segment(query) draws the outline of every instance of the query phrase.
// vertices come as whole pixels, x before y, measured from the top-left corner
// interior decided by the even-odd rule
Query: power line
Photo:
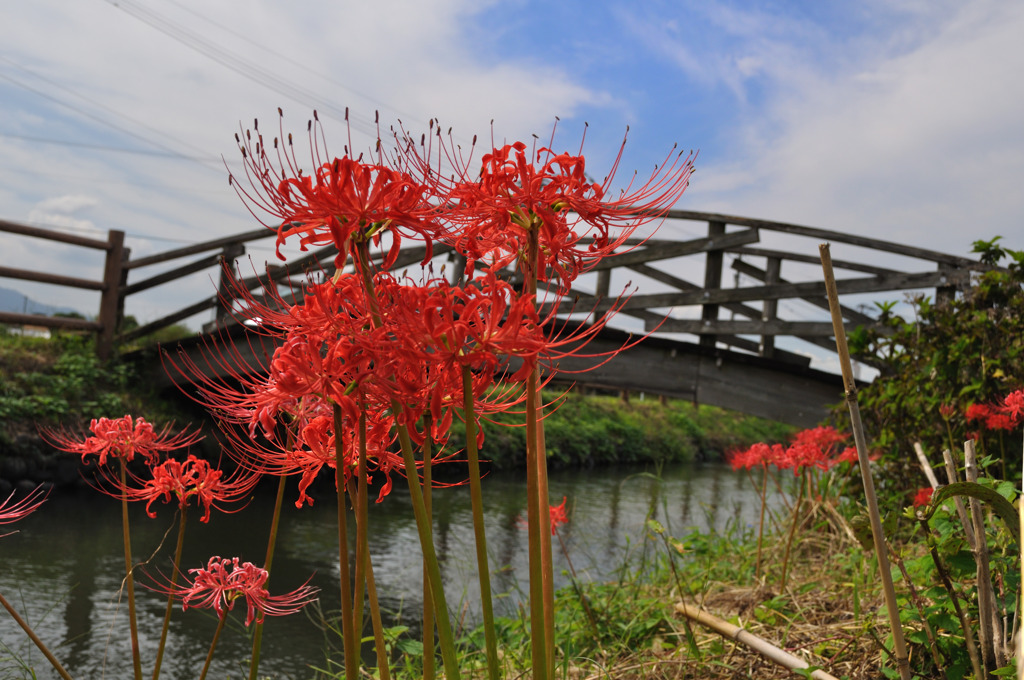
[[[130,130],[125,127],[43,91],[9,75],[0,73],[0,79],[6,80],[14,85],[55,103],[76,113],[161,150],[172,156],[197,163],[211,169],[213,162],[220,166],[220,159],[213,156],[207,156],[208,160],[204,161],[198,160],[166,145]],[[7,57],[0,56],[1,60],[28,74],[44,82],[115,116],[129,121],[161,136],[170,137],[166,133],[123,115],[107,106],[42,76],[34,71],[19,64]],[[185,143],[175,140],[184,146],[191,146]]]
[[[340,120],[346,120],[346,110],[324,99],[314,92],[295,84],[286,78],[278,76],[161,15],[130,0],[104,0],[110,4],[189,48],[252,81],[299,103]],[[354,128],[375,137],[377,133],[376,125],[350,115],[349,120]]]
[[[67,140],[62,140],[12,133],[0,132],[0,137],[23,140],[38,143],[90,149],[111,152],[145,155],[200,161],[207,161],[210,157],[184,156],[176,152],[135,149],[83,142],[78,142]]]

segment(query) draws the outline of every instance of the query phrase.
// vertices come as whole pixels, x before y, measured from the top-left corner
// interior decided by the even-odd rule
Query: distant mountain
[[[0,311],[6,312],[44,315],[48,316],[59,313],[70,313],[79,312],[73,308],[50,305],[38,302],[13,289],[0,288]]]

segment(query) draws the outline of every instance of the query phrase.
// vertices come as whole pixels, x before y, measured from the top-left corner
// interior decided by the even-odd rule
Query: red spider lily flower
[[[408,161],[447,202],[444,217],[455,225],[446,238],[467,257],[467,270],[472,271],[475,261],[484,261],[494,270],[518,260],[525,251],[530,232],[536,231],[539,247],[538,262],[520,263],[540,280],[556,280],[564,289],[581,273],[590,270],[600,259],[626,243],[638,227],[660,218],[678,199],[686,188],[693,168],[693,156],[671,155],[644,185],[634,190],[632,181],[616,200],[607,199],[625,144],[625,139],[610,172],[602,183],[588,181],[584,156],[555,152],[548,147],[529,152],[522,142],[496,147],[482,157],[479,174],[471,173],[456,146],[439,142],[443,150],[438,154],[456,168],[456,179],[449,180],[409,143],[402,151]]]
[[[243,140],[237,136],[249,189],[242,187],[232,175],[231,183],[257,220],[263,212],[274,220],[267,226],[277,231],[278,258],[284,259],[279,249],[289,236],[297,235],[303,251],[310,245],[334,244],[339,252],[336,262],[340,270],[355,242],[371,240],[379,244],[383,233],[393,236],[389,255],[383,266],[389,268],[400,247],[402,235],[413,236],[427,243],[426,262],[431,256],[431,244],[440,228],[435,219],[436,207],[429,202],[426,187],[404,172],[386,166],[379,155],[377,163],[365,163],[348,155],[328,160],[329,154],[321,148],[322,132],[317,118],[309,123],[311,158],[316,167],[312,174],[304,174],[295,155],[291,135],[286,136],[281,128],[281,140],[274,138],[273,146],[276,161],[270,158],[262,133],[246,131]],[[280,148],[286,138],[287,148]]]
[[[757,466],[766,467],[780,459],[783,448],[779,445],[771,445],[759,442],[744,450],[735,451],[727,457],[729,463],[733,470],[749,470]]]
[[[805,468],[815,468],[826,470],[835,465],[838,461],[835,451],[836,446],[848,438],[846,434],[838,432],[835,428],[830,426],[807,429],[797,433],[785,454],[788,463],[787,467],[793,469],[795,475]]]
[[[941,417],[945,420],[949,420],[956,414],[957,410],[955,405],[951,404],[941,404],[938,409]]]
[[[967,420],[976,420],[983,421],[986,428],[990,430],[1014,430],[1021,418],[1015,415],[1022,406],[1016,405],[1018,398],[1024,404],[1024,397],[1017,397],[1015,392],[1006,398],[1014,397],[1007,409],[1006,401],[992,405],[988,404],[975,404],[968,407],[966,414]]]
[[[857,464],[859,461],[859,455],[857,449],[854,447],[846,447],[835,459],[835,463],[846,463]],[[877,458],[881,454],[876,454],[874,458],[868,457],[872,460]]]
[[[83,462],[90,455],[98,455],[98,465],[105,465],[108,457],[120,458],[129,463],[137,453],[150,462],[154,460],[162,453],[190,446],[204,438],[198,431],[190,432],[186,430],[173,435],[170,423],[159,431],[141,417],[136,419],[129,414],[117,419],[100,418],[92,420],[89,428],[93,435],[82,438],[66,431],[45,430],[41,433],[55,448],[82,455]]]
[[[1007,395],[998,407],[1003,414],[1010,418],[1015,426],[1024,422],[1024,390],[1017,390]]]
[[[306,584],[286,594],[271,596],[265,587],[269,572],[248,562],[240,562],[239,558],[228,558],[212,557],[205,568],[190,569],[187,583],[177,585],[158,583],[144,586],[156,592],[181,598],[184,611],[191,607],[213,609],[223,619],[239,599],[245,599],[247,611],[245,625],[249,626],[254,621],[262,624],[266,615],[281,616],[298,612],[301,608],[313,601],[318,589]]]
[[[144,478],[129,471],[126,483],[122,485],[119,477],[108,471],[102,473],[104,479],[100,490],[119,499],[124,498],[130,501],[146,501],[146,512],[149,517],[156,518],[156,513],[151,506],[158,500],[168,503],[174,498],[183,509],[193,498],[205,511],[200,521],[207,523],[214,508],[222,512],[235,512],[245,507],[229,508],[224,505],[242,501],[247,497],[259,480],[259,475],[241,468],[226,477],[223,471],[212,466],[205,460],[190,454],[184,462],[170,459],[149,468],[151,477]]]
[[[925,487],[917,490],[913,500],[913,507],[917,508],[929,506],[934,490],[932,487]]]
[[[261,444],[232,428],[224,428],[229,441],[226,451],[243,466],[261,474],[276,475],[299,475],[299,496],[295,503],[297,508],[315,501],[307,492],[323,469],[335,470],[337,466],[334,420],[331,408],[321,402],[316,407],[306,403],[304,418],[284,426],[290,430],[290,435]],[[404,464],[400,455],[392,450],[395,437],[391,430],[392,421],[389,414],[367,410],[367,482],[372,483],[374,474],[379,473],[384,477],[376,502],[380,502],[390,493],[392,486],[391,472],[404,472]],[[341,451],[343,464],[342,479],[343,484],[356,477],[360,447],[357,422],[349,415],[343,415],[346,425],[342,431]]]
[[[990,407],[984,404],[972,404],[967,409],[965,413],[965,417],[968,421],[981,420],[985,420],[991,415],[991,411]]]
[[[14,500],[15,492],[11,493],[0,505],[0,525],[13,523],[22,519],[38,509],[47,498],[51,487],[46,487],[39,485],[21,499]],[[0,534],[1,538],[8,535],[9,534]]]
[[[556,506],[549,506],[551,528],[551,532],[553,536],[557,534],[557,527],[568,522],[568,516],[565,509],[566,497],[563,497],[562,502]]]

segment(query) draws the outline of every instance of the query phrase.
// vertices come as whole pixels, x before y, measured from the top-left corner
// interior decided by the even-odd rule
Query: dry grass
[[[761,583],[744,586],[711,582],[702,596],[687,599],[688,604],[700,606],[713,615],[726,620],[837,677],[852,680],[881,678],[882,649],[879,642],[886,637],[886,621],[878,614],[883,603],[879,592],[855,593],[852,562],[840,558],[862,549],[848,532],[838,527],[823,533],[805,533],[794,548],[797,556],[785,593],[779,594],[772,582],[778,583],[778,566]],[[743,645],[690,622],[699,655],[687,643],[685,618],[677,615],[673,620],[673,631],[653,641],[648,649],[638,649],[632,655],[609,662],[578,661],[567,674],[574,680],[659,680],[755,678],[765,680],[796,677],[793,672],[775,664]],[[872,568],[867,562],[860,577],[873,590],[877,575],[866,571]],[[783,544],[769,545],[769,565],[773,555],[781,559]]]

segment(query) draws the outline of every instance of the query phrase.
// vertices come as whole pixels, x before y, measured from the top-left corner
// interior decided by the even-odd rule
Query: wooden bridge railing
[[[791,335],[832,350],[830,321],[788,321],[779,317],[779,300],[795,298],[826,308],[824,285],[819,276],[813,280],[792,281],[782,277],[785,262],[819,265],[815,252],[820,241],[842,243],[919,260],[937,268],[933,271],[903,272],[869,263],[835,260],[834,268],[866,275],[837,281],[839,294],[878,293],[915,289],[934,289],[939,303],[970,283],[970,272],[984,268],[975,260],[887,241],[798,225],[712,213],[675,210],[666,219],[707,223],[707,237],[682,241],[659,238],[632,244],[632,250],[597,263],[594,290],[576,289],[556,310],[567,315],[582,307],[599,316],[616,304],[609,294],[612,271],[626,269],[669,288],[669,292],[637,293],[619,306],[619,313],[642,320],[647,332],[696,334],[702,346],[724,345],[776,359],[806,365],[808,358],[776,347],[777,336]],[[79,237],[0,220],[0,231],[102,250],[106,253],[103,280],[93,281],[0,266],[0,276],[100,291],[101,297],[96,321],[52,318],[35,315],[0,313],[0,322],[96,331],[100,356],[108,356],[116,346],[214,308],[218,324],[230,316],[231,297],[244,290],[259,298],[268,282],[286,284],[309,269],[333,273],[334,247],[323,248],[281,265],[268,265],[265,273],[241,279],[232,267],[223,267],[243,255],[247,242],[273,237],[271,230],[259,229],[132,260],[121,231],[110,231],[106,241]],[[213,267],[219,271],[219,291],[162,318],[125,332],[118,333],[126,297]],[[804,252],[757,247],[763,231],[814,240]],[[698,283],[685,280],[671,259],[703,255],[703,280]],[[129,275],[144,268],[198,255],[203,257],[129,285]],[[727,288],[722,285],[727,253],[735,256],[731,268],[761,285]],[[403,249],[395,266],[400,269],[423,259],[423,246]],[[876,323],[869,315],[844,307],[844,319],[853,326]],[[680,319],[661,310],[679,307],[698,307],[699,312]],[[450,252],[450,247],[434,246],[435,257]],[[721,319],[724,310],[739,318]],[[457,260],[454,275],[459,277]]]

